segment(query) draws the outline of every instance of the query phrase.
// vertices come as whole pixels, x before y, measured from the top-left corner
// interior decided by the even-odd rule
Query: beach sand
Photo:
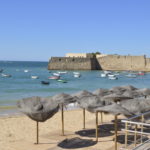
[[[70,145],[70,149],[75,149],[76,146],[80,146],[77,149],[79,150],[113,150],[114,148],[114,143],[113,139],[114,133],[114,129],[113,122],[110,122],[114,119],[114,115],[104,115],[103,117],[105,122],[109,122],[99,126],[101,127],[100,128],[99,133],[100,135],[99,140],[96,144],[95,139],[95,114],[90,113],[86,111],[86,128],[85,130],[81,129],[83,128],[83,113],[81,109],[79,110],[67,110],[64,112],[65,118],[65,136],[61,136],[61,112],[59,112],[50,119],[43,123],[39,123],[39,144],[38,145],[34,144],[36,141],[36,122],[32,120],[26,116],[22,115],[17,116],[1,117],[0,118],[0,150],[61,150],[66,149],[67,144],[63,145],[62,147],[58,146],[58,143],[62,142],[66,138],[70,139],[78,137],[82,139],[83,140],[82,145],[84,147],[81,147],[81,144]],[[83,141],[87,139],[91,141],[85,142]],[[118,147],[122,146],[120,145],[122,144],[118,143]],[[100,120],[99,118],[99,125],[100,123],[101,125]],[[78,132],[78,134],[76,133],[74,132]],[[99,117],[100,118],[100,114]]]

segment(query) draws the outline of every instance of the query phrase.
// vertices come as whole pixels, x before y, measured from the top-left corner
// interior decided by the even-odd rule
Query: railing
[[[146,117],[150,116],[150,110],[149,112],[143,113],[132,117],[121,121],[123,124],[124,122],[125,128],[121,130],[124,131],[125,135],[125,142],[124,147],[120,148],[123,150],[143,150],[145,149],[140,149],[140,147],[142,147],[145,143],[149,142],[148,136],[150,136],[150,130],[148,131],[146,130],[146,131],[143,129],[148,129],[148,128],[150,129],[150,125],[149,123],[145,123],[145,117]],[[130,134],[133,138],[133,139],[129,141],[129,136]],[[147,139],[145,141],[145,135]],[[150,144],[149,145],[150,147]]]

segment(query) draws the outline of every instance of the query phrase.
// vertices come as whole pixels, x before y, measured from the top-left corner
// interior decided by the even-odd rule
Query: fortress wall
[[[78,58],[62,57],[52,57],[49,62],[48,69],[51,70],[95,70],[97,65],[96,66],[96,62],[94,58]]]
[[[99,63],[100,64],[102,69],[105,70],[127,70],[142,71],[149,71],[146,68],[146,60],[145,56],[128,56],[112,55],[107,55],[109,56],[100,57],[102,58],[97,58]]]
[[[150,58],[146,58],[146,63],[145,61],[146,66],[146,70],[149,70],[150,72]]]

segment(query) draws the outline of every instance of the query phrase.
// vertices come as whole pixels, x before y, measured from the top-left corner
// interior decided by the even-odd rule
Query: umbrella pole
[[[101,111],[101,125],[103,122],[103,113]]]
[[[115,115],[115,121],[114,125],[115,129],[115,150],[117,150],[117,137],[118,125],[117,115]]]
[[[64,110],[63,103],[61,109],[61,114],[62,126],[62,134],[64,137]]]
[[[96,140],[98,143],[98,112],[96,110]]]
[[[83,129],[85,129],[85,108],[83,108]]]
[[[40,122],[36,121],[36,143],[34,144],[39,144],[39,123]]]

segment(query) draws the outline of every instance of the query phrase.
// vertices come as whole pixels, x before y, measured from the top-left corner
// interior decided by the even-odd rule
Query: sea
[[[52,74],[57,72],[61,70],[48,70],[48,62],[44,62],[22,61],[0,61],[0,70],[3,69],[3,71],[0,75],[0,115],[6,115],[16,113],[18,113],[18,110],[16,106],[17,102],[18,101],[24,98],[32,97],[33,96],[50,97],[60,93],[66,93],[70,94],[78,92],[82,90],[87,90],[92,92],[98,89],[99,88],[111,88],[115,86],[132,85],[138,88],[150,88],[150,73],[146,73],[146,74],[142,76],[138,76],[135,78],[130,78],[126,77],[127,72],[119,72],[117,76],[119,80],[111,80],[107,78],[102,78],[101,75],[102,71],[77,71],[75,72],[80,72],[81,76],[80,78],[76,78],[72,75],[74,71],[67,71],[67,73],[61,75],[61,79],[63,79],[67,81],[67,83],[59,82],[56,80],[51,80],[47,78],[54,75]],[[41,81],[48,81],[51,83],[48,85],[41,84]],[[2,74],[9,74],[12,76],[10,77],[3,77]],[[40,78],[36,79],[32,79],[31,76],[37,76]]]

